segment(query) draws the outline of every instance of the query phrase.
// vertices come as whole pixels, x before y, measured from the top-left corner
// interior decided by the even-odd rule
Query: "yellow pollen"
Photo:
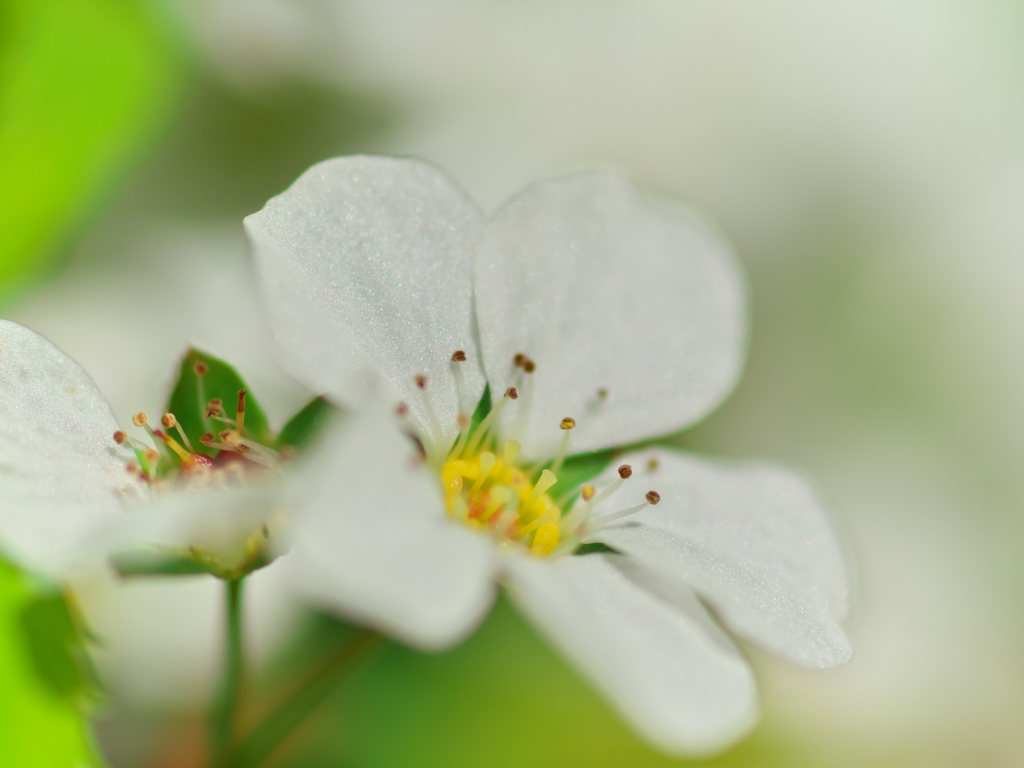
[[[558,542],[560,537],[560,531],[558,526],[554,524],[546,524],[539,527],[534,537],[533,543],[530,549],[530,553],[537,557],[543,557],[551,554]]]

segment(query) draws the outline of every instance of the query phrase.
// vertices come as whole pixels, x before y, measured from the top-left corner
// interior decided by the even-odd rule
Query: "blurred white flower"
[[[768,465],[715,462],[661,450],[630,451],[591,485],[572,479],[570,448],[578,455],[656,438],[692,424],[716,406],[737,380],[744,350],[745,318],[742,282],[725,248],[686,210],[646,205],[626,183],[604,174],[581,174],[531,185],[488,220],[441,172],[415,161],[353,156],[320,163],[245,223],[285,367],[306,385],[357,408],[323,446],[286,569],[305,597],[424,649],[443,648],[460,640],[483,618],[501,581],[527,616],[605,693],[640,732],[668,751],[690,754],[714,751],[742,735],[757,718],[755,683],[748,664],[697,599],[707,600],[734,631],[803,666],[826,667],[847,662],[853,650],[841,623],[849,608],[845,557],[828,515],[805,480]],[[490,393],[505,395],[472,427],[468,415],[489,382]],[[603,511],[612,493],[628,500],[620,512]]]
[[[243,568],[264,556],[269,522],[278,504],[275,488],[257,484],[250,488],[236,476],[259,463],[272,472],[275,462],[272,451],[244,437],[240,422],[237,435],[225,430],[231,443],[215,460],[195,450],[171,413],[163,416],[163,429],[152,430],[142,412],[135,417],[135,426],[148,429],[156,445],[148,446],[120,429],[109,406],[88,374],[47,339],[16,323],[0,319],[0,494],[5,499],[0,512],[0,549],[22,567],[57,577],[109,551],[141,542],[195,550],[189,554],[227,571]],[[168,473],[161,469],[173,462],[177,465]],[[235,465],[221,458],[237,458]]]

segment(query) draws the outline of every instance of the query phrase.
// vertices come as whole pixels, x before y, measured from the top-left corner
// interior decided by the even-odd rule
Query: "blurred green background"
[[[763,723],[748,740],[706,766],[1015,766],[1024,761],[1024,603],[1021,599],[1024,467],[1024,10],[1012,2],[575,2],[333,0],[4,0],[0,8],[0,314],[44,333],[89,370],[121,419],[161,403],[178,353],[194,343],[236,363],[277,425],[305,395],[274,366],[254,297],[240,221],[320,158],[356,151],[420,155],[443,167],[488,209],[536,178],[592,164],[619,169],[650,193],[680,197],[719,222],[749,272],[753,314],[749,369],[735,394],[709,419],[671,442],[702,453],[769,458],[808,469],[832,498],[857,558],[856,659],[843,669],[809,673],[745,645],[762,684]],[[101,573],[82,578],[75,591],[106,694],[97,702],[39,666],[80,669],[82,638],[62,623],[47,624],[53,652],[41,655],[25,620],[27,607],[54,598],[48,586],[0,566],[0,765],[97,766],[96,739],[113,768],[197,766],[202,746],[203,712],[217,669],[219,591],[208,579],[115,583]],[[504,602],[462,648],[433,657],[388,645],[367,661],[277,758],[277,766],[657,766],[677,764],[645,747]],[[272,566],[253,578],[248,615],[257,702],[344,629],[301,614],[282,597]]]

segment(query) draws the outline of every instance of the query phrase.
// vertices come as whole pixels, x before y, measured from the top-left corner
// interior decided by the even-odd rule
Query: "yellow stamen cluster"
[[[527,547],[531,554],[541,557],[551,554],[561,538],[560,522],[563,512],[547,492],[557,483],[557,478],[550,470],[544,469],[536,479],[515,462],[521,448],[518,443],[510,440],[505,443],[500,457],[488,450],[446,461],[441,470],[441,482],[449,515],[469,526],[481,530],[488,530],[500,539],[503,544],[519,544]]]

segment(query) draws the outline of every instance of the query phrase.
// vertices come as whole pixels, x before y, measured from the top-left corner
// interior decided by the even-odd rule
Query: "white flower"
[[[789,471],[758,463],[717,462],[653,448],[625,452],[576,495],[565,447],[578,454],[632,444],[679,430],[704,416],[729,392],[739,374],[746,339],[742,279],[724,248],[692,214],[674,207],[649,207],[626,183],[604,174],[581,174],[534,184],[487,219],[442,173],[417,161],[353,156],[320,163],[245,222],[283,363],[304,384],[356,409],[325,442],[286,569],[305,597],[421,648],[443,648],[464,638],[487,612],[499,582],[523,611],[641,732],[667,751],[690,754],[716,750],[743,734],[757,718],[756,687],[749,664],[703,608],[706,600],[733,631],[801,665],[823,668],[846,662],[853,651],[841,623],[849,609],[845,555],[829,517],[808,483]],[[467,418],[483,392],[488,381],[497,413],[469,436]],[[617,551],[573,554],[587,542],[599,542]]]
[[[0,321],[0,552],[29,570],[56,577],[111,551],[140,543],[163,545],[223,570],[243,569],[264,557],[266,523],[273,522],[279,502],[277,485],[246,487],[237,477],[251,461],[229,466],[183,448],[188,443],[167,416],[164,430],[155,431],[158,451],[120,429],[109,406],[86,371],[49,341],[15,322]],[[250,456],[271,465],[266,449],[255,445]],[[147,426],[139,413],[136,427]],[[180,463],[171,448],[185,456]],[[168,473],[159,470],[174,465]]]

